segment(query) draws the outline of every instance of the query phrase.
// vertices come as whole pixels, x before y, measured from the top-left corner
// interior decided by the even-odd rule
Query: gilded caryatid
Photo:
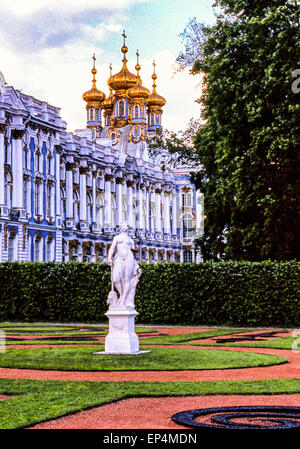
[[[86,108],[87,112],[87,127],[93,130],[93,137],[94,139],[98,137],[102,128],[102,120],[101,115],[102,103],[105,98],[105,93],[97,89],[95,76],[97,72],[95,65],[96,58],[94,53],[93,58],[93,67],[91,71],[93,76],[92,83],[92,88],[84,93],[82,96],[83,100],[87,102]]]
[[[141,67],[139,63],[139,54],[138,49],[136,53],[137,59],[137,63],[135,67],[137,72],[137,82],[135,86],[129,89],[127,93],[128,97],[131,101],[131,127],[130,131],[129,140],[135,142],[146,139],[147,135],[146,124],[147,126],[146,107],[146,103],[149,96],[150,92],[147,88],[142,85],[142,81],[139,74]]]
[[[153,89],[152,92],[148,98],[147,102],[148,124],[148,131],[155,131],[161,129],[161,122],[162,108],[166,103],[165,98],[158,94],[156,90],[156,82],[157,76],[155,72],[156,63],[153,60],[153,75],[152,73],[153,85],[152,84]]]

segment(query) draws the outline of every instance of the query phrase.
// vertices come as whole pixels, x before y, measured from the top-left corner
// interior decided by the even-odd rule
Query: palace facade
[[[136,74],[131,73],[127,66],[127,48],[124,35],[122,68],[119,73],[110,76],[107,82],[109,89],[108,95],[97,88],[95,76],[97,72],[93,56],[92,79],[92,88],[83,94],[83,99],[86,103],[87,125],[85,129],[68,132],[66,124],[61,118],[60,109],[26,94],[6,84],[0,71],[0,261],[105,261],[113,236],[118,233],[120,222],[127,221],[130,226],[130,233],[136,244],[135,254],[138,261],[151,263],[162,261],[201,261],[201,255],[195,253],[194,240],[201,232],[203,221],[203,195],[190,184],[188,167],[167,168],[162,170],[159,156],[150,156],[148,140],[162,127],[162,113],[166,100],[157,93],[155,63],[153,63],[152,92],[143,86],[140,73],[139,55],[137,51]]]

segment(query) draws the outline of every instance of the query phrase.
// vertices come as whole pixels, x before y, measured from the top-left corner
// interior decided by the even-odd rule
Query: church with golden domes
[[[82,95],[86,108],[87,122],[85,128],[77,130],[73,133],[67,131],[67,125],[61,118],[59,108],[24,93],[7,84],[0,71],[0,261],[42,261],[67,262],[73,260],[92,262],[105,262],[114,235],[118,233],[122,222],[127,221],[130,227],[130,233],[135,242],[135,256],[138,261],[147,263],[164,262],[201,262],[201,255],[195,249],[195,239],[201,235],[203,224],[203,194],[195,189],[189,182],[190,168],[183,166],[175,168],[167,165],[163,172],[161,162],[166,156],[163,150],[155,157],[149,153],[149,141],[156,132],[162,129],[162,113],[167,100],[157,92],[157,80],[156,65],[153,60],[152,91],[143,85],[138,50],[136,56],[135,74],[128,69],[126,37],[124,30],[122,50],[122,69],[114,75],[110,64],[110,75],[107,81],[108,95],[97,87],[96,59],[94,54],[92,66],[92,87]]]

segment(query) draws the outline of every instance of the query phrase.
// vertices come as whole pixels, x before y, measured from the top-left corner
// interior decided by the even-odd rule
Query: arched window
[[[137,105],[135,105],[133,109],[133,118],[139,118],[139,106]]]
[[[106,126],[109,126],[111,124],[111,120],[109,115],[107,116],[106,117],[105,122]]]
[[[146,229],[147,217],[147,208],[145,204],[143,204],[142,209],[142,214],[144,226]]]
[[[102,193],[98,195],[96,199],[96,221],[97,225],[101,227],[101,229],[104,225],[104,210],[105,202],[104,193]]]
[[[188,238],[192,237],[192,214],[186,213],[188,214],[183,214],[182,218],[182,222],[183,238]]]
[[[118,113],[119,117],[124,117],[126,115],[125,112],[125,102],[124,100],[120,100],[119,102]]]

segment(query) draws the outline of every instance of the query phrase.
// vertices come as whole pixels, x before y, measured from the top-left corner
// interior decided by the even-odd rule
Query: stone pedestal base
[[[111,305],[106,315],[109,319],[109,332],[105,340],[105,353],[116,354],[128,354],[139,353],[139,342],[138,337],[135,332],[135,318],[138,314],[134,308],[129,306],[121,306],[117,305],[112,307]]]

